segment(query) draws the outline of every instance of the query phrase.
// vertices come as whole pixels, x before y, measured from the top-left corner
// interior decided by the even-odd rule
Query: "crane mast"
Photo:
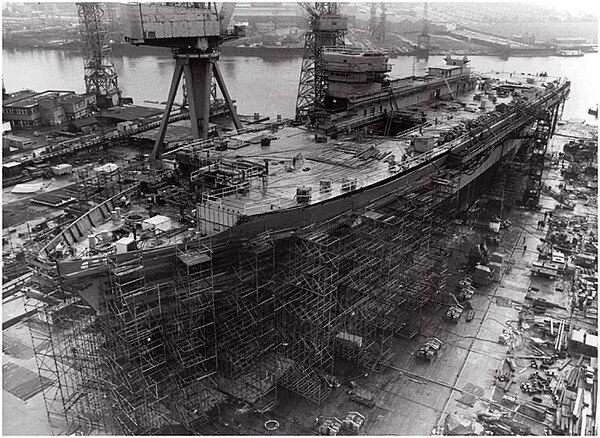
[[[417,54],[428,58],[430,47],[430,37],[429,33],[428,12],[428,5],[425,1],[423,8],[423,29],[421,33],[417,39]]]
[[[121,92],[118,86],[118,79],[111,53],[111,49],[107,39],[108,30],[103,3],[77,3],[80,31],[83,43],[84,77],[86,88],[86,93],[96,95],[98,108],[107,108],[120,104]]]
[[[311,111],[322,106],[325,94],[326,84],[326,78],[322,67],[321,56],[324,47],[343,46],[345,42],[345,34],[347,30],[347,18],[340,14],[340,4],[333,2],[319,2],[315,3],[299,3],[304,10],[309,14],[309,29],[305,35],[304,52],[298,90],[296,106],[296,122],[309,122]]]
[[[377,14],[377,3],[372,3],[370,7],[370,23],[369,27],[370,33],[374,37],[376,41],[381,42],[385,42],[386,24],[386,5],[383,1],[380,5],[380,15],[378,21]]]

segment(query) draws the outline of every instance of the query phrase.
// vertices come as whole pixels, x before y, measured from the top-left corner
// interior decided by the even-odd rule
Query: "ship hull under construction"
[[[439,123],[420,127],[425,133],[409,141],[396,138],[351,143],[338,140],[325,146],[313,140],[313,134],[294,127],[267,127],[268,134],[251,132],[234,136],[218,149],[200,141],[164,156],[176,157],[176,171],[189,176],[190,188],[197,188],[196,228],[167,229],[166,220],[178,220],[171,207],[172,218],[140,215],[162,193],[149,191],[150,180],[122,191],[83,215],[51,241],[32,264],[43,285],[52,284],[52,293],[27,292],[26,305],[49,329],[32,334],[38,366],[54,382],[43,390],[49,415],[116,434],[160,433],[166,426],[181,425],[191,432],[208,433],[203,427],[213,407],[225,402],[224,393],[262,413],[274,408],[282,388],[317,404],[322,403],[339,383],[334,376],[334,357],[341,357],[367,370],[381,371],[391,364],[393,339],[414,337],[419,329],[419,315],[446,303],[449,252],[456,215],[493,184],[497,166],[531,156],[543,149],[552,134],[571,84],[563,80],[555,82],[530,100],[486,115],[478,112],[470,118],[472,129],[434,143],[424,134]],[[59,247],[82,245],[87,239],[89,257],[57,257]],[[116,209],[137,197],[145,205],[121,218]],[[423,142],[431,146],[424,152],[399,148],[397,142],[416,148]],[[294,150],[302,139],[303,155],[282,156],[284,150]],[[134,230],[133,237],[122,234],[127,226]],[[342,177],[334,178],[331,169],[337,169]],[[117,228],[113,240],[109,227]],[[48,351],[35,345],[52,346]],[[451,116],[443,121],[450,127]]]
[[[519,148],[531,138],[530,132],[536,120],[536,116],[517,110],[501,120],[481,134],[479,138],[467,135],[419,156],[416,163],[382,180],[319,202],[282,209],[277,209],[247,216],[219,204],[198,203],[198,221],[201,228],[210,229],[215,223],[222,230],[203,239],[185,243],[188,248],[239,238],[250,238],[264,232],[273,233],[281,232],[286,233],[317,223],[323,222],[348,212],[367,209],[370,204],[410,187],[420,180],[446,179],[452,188],[445,188],[458,196],[463,207],[474,201],[471,186],[495,169],[499,162],[515,155]],[[106,256],[74,260],[61,260],[58,264],[62,276],[86,276],[107,269]],[[568,93],[569,86],[567,82],[532,105],[537,113],[549,117],[549,123],[554,125],[558,118],[559,107]],[[71,226],[43,249],[49,255],[59,241],[76,238],[82,234],[76,226]],[[143,251],[148,254],[148,269],[155,269],[152,260],[159,260],[161,255],[172,254],[173,250],[167,246]],[[114,208],[108,200],[108,206],[100,206],[95,209],[109,211]],[[117,259],[130,260],[132,254],[117,254]],[[212,218],[209,225],[203,224],[207,217]],[[477,193],[481,193],[482,186],[478,186]]]

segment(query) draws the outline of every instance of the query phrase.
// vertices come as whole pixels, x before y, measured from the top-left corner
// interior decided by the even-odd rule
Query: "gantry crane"
[[[236,2],[223,2],[219,13],[220,33],[224,40],[241,36],[246,33],[243,29],[234,26],[231,30],[228,28],[234,13]],[[218,99],[217,94],[217,84],[214,75],[211,81],[211,102],[216,103]],[[183,108],[188,108],[187,89],[185,78],[183,75],[182,92],[183,90],[183,100],[181,106]]]
[[[241,129],[242,125],[227,89],[217,62],[219,55],[218,47],[224,39],[236,37],[237,28],[232,32],[226,31],[233,12],[234,3],[224,3],[219,13],[214,2],[192,3],[143,3],[123,5],[129,27],[125,37],[131,44],[167,47],[171,48],[176,64],[168,95],[167,103],[159,131],[150,159],[154,164],[161,159],[164,138],[169,118],[181,78],[185,77],[192,133],[195,139],[207,139],[209,130],[210,105],[213,74],[237,129]]]
[[[296,104],[296,121],[303,122],[307,121],[310,111],[321,106],[324,100],[326,80],[322,67],[321,54],[324,47],[341,46],[345,44],[345,34],[347,30],[347,18],[339,13],[340,4],[332,2],[327,3],[319,2],[315,3],[298,3],[310,15],[309,29],[305,35],[305,44]]]
[[[374,36],[375,40],[379,42],[385,42],[386,30],[386,5],[383,1],[380,5],[380,12],[379,21],[377,18],[377,3],[371,3],[370,12],[370,22],[369,29],[372,36]]]

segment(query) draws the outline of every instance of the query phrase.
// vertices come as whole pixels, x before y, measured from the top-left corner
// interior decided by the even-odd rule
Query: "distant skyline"
[[[597,15],[598,7],[597,1],[583,0],[571,0],[567,1],[563,0],[534,0],[530,1],[526,1],[521,3],[530,3],[539,4],[540,6],[547,5],[551,6],[559,10],[562,10],[570,12],[574,14],[583,12],[592,14]]]
[[[597,0],[532,0],[510,1],[486,0],[436,0],[430,3],[495,3],[510,3],[533,4],[543,7],[552,7],[558,10],[569,12],[573,14],[583,13],[592,14],[597,16],[598,6]],[[10,4],[57,3],[56,1],[46,0],[40,0],[36,1],[12,2],[1,2],[5,4]],[[346,1],[344,3],[370,3],[373,1]],[[389,1],[386,3],[416,3],[402,0],[401,0],[399,1]],[[297,3],[293,0],[279,0],[283,3]],[[125,0],[119,0],[111,3],[129,3]],[[68,3],[75,3],[75,0],[65,2]],[[141,0],[141,2],[147,2],[151,0]],[[336,2],[342,2],[342,0],[333,0]],[[260,0],[255,3],[262,3]],[[252,3],[250,1],[243,3]]]
[[[534,4],[541,7],[552,7],[558,10],[567,11],[573,13],[578,13],[582,12],[597,15],[598,7],[597,0],[523,0],[517,1],[481,0],[436,0],[430,3],[453,3],[457,2],[462,3],[511,3]],[[400,1],[400,3],[404,3],[406,1]]]

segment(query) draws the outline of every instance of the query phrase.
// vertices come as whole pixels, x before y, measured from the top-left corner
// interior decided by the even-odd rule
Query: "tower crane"
[[[347,30],[347,17],[340,14],[340,4],[333,2],[319,2],[315,3],[298,3],[309,15],[309,29],[305,35],[305,44],[296,104],[296,122],[306,122],[311,111],[321,106],[324,100],[326,80],[322,67],[321,58],[323,47],[341,46],[345,44],[345,34]]]
[[[377,16],[377,3],[371,3],[370,15],[370,32],[372,36],[374,36],[375,40],[379,42],[385,42],[386,30],[386,6],[383,1],[380,5],[380,16],[378,21]]]
[[[86,93],[96,95],[98,108],[107,108],[118,105],[121,97],[121,92],[118,86],[118,79],[111,53],[111,48],[108,42],[108,29],[105,14],[105,3],[77,3],[81,36],[83,41],[84,78],[86,87]]]
[[[176,64],[169,91],[166,107],[150,159],[155,164],[161,159],[164,139],[169,118],[181,78],[185,77],[192,133],[195,139],[207,139],[209,130],[210,104],[213,75],[225,100],[226,105],[232,117],[236,129],[241,129],[242,125],[226,87],[224,79],[217,62],[219,57],[218,47],[224,39],[235,38],[239,35],[239,29],[234,27],[233,33],[227,31],[235,3],[224,3],[219,12],[214,2],[194,2],[192,3],[142,3],[122,5],[128,28],[125,34],[125,39],[134,45],[145,45],[171,48]]]
[[[428,20],[428,4],[429,3],[425,2],[423,8],[424,8],[423,13],[423,29],[420,35],[418,36],[417,41],[418,53],[425,56],[423,57],[428,57],[430,48],[430,40]]]
[[[371,3],[370,8],[369,30],[370,34],[374,35],[376,30],[377,24],[377,17],[376,13],[377,7],[376,3]]]

